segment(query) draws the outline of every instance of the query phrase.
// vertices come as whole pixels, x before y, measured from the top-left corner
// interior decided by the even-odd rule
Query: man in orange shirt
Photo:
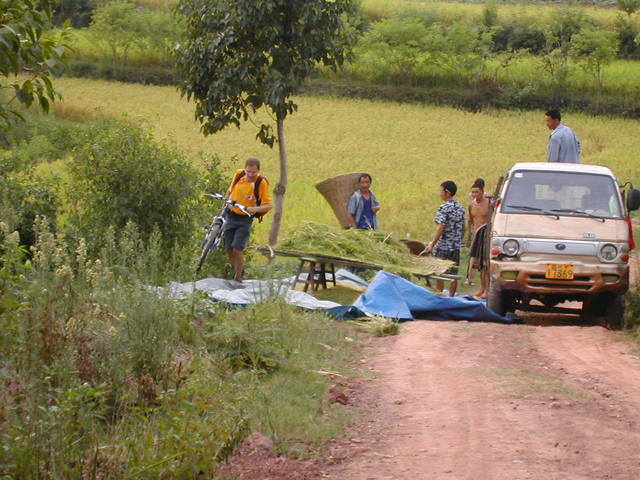
[[[272,199],[269,191],[267,179],[260,175],[260,161],[255,158],[248,158],[245,163],[245,168],[236,171],[227,195],[229,199],[246,207],[249,212],[260,218],[272,208]],[[246,215],[235,206],[227,214],[227,221],[224,234],[224,245],[234,270],[234,280],[241,282],[242,278],[244,263],[243,251],[246,247],[249,240],[253,218]]]

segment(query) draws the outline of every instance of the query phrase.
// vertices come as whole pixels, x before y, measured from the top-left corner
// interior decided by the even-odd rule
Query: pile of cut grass
[[[433,257],[418,257],[409,253],[407,247],[389,234],[371,230],[362,230],[356,229],[342,230],[326,225],[305,221],[292,231],[288,237],[279,243],[277,248],[312,255],[338,258],[361,263],[377,265],[390,272],[403,276],[440,274],[445,272],[453,263]]]

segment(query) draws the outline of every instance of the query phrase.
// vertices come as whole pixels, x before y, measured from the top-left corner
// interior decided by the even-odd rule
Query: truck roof
[[[615,178],[615,176],[609,168],[603,166],[582,164],[568,163],[544,162],[524,162],[520,163],[516,163],[509,171],[522,170],[551,171],[586,173],[605,175]]]

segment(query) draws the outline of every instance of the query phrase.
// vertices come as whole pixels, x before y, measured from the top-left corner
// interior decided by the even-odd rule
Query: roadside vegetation
[[[632,285],[626,296],[626,328],[632,329],[635,337],[640,342],[640,278],[636,277],[639,283],[634,286]],[[637,222],[638,214],[636,211],[636,222],[634,222],[635,227],[633,230],[637,246],[640,239],[640,223]],[[636,263],[631,263],[632,269],[635,264],[637,275],[640,275],[640,267],[638,263],[640,256],[636,248],[635,255]]]
[[[260,431],[273,440],[278,451],[299,455],[314,455],[327,439],[338,434],[348,418],[344,412],[327,405],[324,395],[334,375],[344,375],[352,354],[354,332],[321,313],[310,313],[287,306],[275,298],[258,306],[235,310],[197,293],[177,300],[164,287],[169,280],[190,281],[197,252],[198,216],[208,214],[199,197],[221,178],[216,159],[205,160],[206,182],[175,146],[155,141],[143,129],[111,120],[98,119],[83,123],[27,115],[28,123],[18,125],[5,136],[0,156],[0,401],[0,477],[13,478],[190,478],[194,475],[212,476],[216,467],[250,431]],[[207,266],[219,274],[220,264]]]

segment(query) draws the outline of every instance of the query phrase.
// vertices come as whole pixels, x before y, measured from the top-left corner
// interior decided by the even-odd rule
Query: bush
[[[143,478],[213,478],[217,462],[224,461],[252,427],[267,433],[276,441],[309,439],[310,433],[324,439],[335,431],[336,423],[324,409],[323,396],[330,379],[322,372],[340,372],[348,359],[344,330],[322,314],[302,312],[277,302],[231,311],[197,293],[180,301],[170,297],[167,290],[145,286],[154,271],[171,269],[158,253],[162,240],[157,234],[144,240],[131,224],[117,234],[111,229],[98,259],[91,259],[83,239],[73,242],[53,233],[45,219],[36,221],[37,238],[31,262],[25,262],[25,252],[4,216],[0,225],[0,385],[0,465],[6,478],[34,479],[51,478],[135,478],[144,473]]]
[[[57,179],[35,174],[32,170],[17,172],[12,172],[8,174],[3,173],[0,179],[0,207],[5,213],[11,211],[14,218],[14,227],[19,234],[20,244],[27,247],[32,246],[35,242],[35,233],[33,226],[37,216],[45,216],[55,222],[56,216],[59,209],[59,202],[57,194],[58,184]]]
[[[636,40],[640,34],[640,22],[636,19],[624,17],[620,15],[616,20],[615,25],[615,30],[620,44],[618,55],[622,58],[636,59],[640,58],[640,45]]]
[[[241,389],[251,389],[251,381],[226,376],[227,366],[200,352],[193,340],[191,321],[195,319],[181,303],[144,286],[139,282],[162,263],[157,254],[157,241],[142,242],[130,228],[114,238],[120,261],[138,268],[121,269],[121,264],[89,259],[83,240],[74,245],[53,234],[45,220],[39,220],[32,262],[26,265],[14,236],[3,222],[0,234],[0,366],[0,420],[0,462],[3,474],[11,478],[53,478],[63,471],[65,478],[125,478],[164,463],[168,457],[177,459],[165,468],[163,478],[185,478],[195,469],[211,476],[216,462],[224,459],[247,432],[247,416],[242,406],[247,402]]]
[[[634,288],[629,290],[626,296],[626,327],[634,329],[640,336],[640,284]]]
[[[160,232],[167,248],[190,239],[193,233],[197,198],[198,173],[187,161],[182,153],[173,147],[156,143],[150,133],[131,125],[104,120],[89,127],[85,134],[83,145],[76,150],[73,161],[69,167],[70,183],[68,194],[71,204],[71,221],[80,233],[99,245],[110,227],[120,231],[130,222],[136,224],[144,238],[148,238],[156,228]]]
[[[67,20],[71,21],[72,25],[76,27],[85,27],[89,25],[96,4],[96,0],[61,0],[54,8],[54,23],[57,25],[61,25]]]
[[[6,150],[4,151],[5,165],[7,161],[12,163],[14,171],[38,165],[39,163],[55,161],[67,157],[82,142],[84,126],[78,123],[66,121],[50,116],[29,116],[27,122],[14,125],[12,129],[6,132],[3,141]]]
[[[545,38],[544,31],[539,27],[529,22],[524,22],[516,18],[512,18],[499,24],[499,27],[496,32],[494,39],[495,44],[494,49],[497,52],[525,50],[534,55],[538,55],[544,50],[545,44]]]
[[[127,1],[111,1],[96,10],[89,31],[95,42],[106,47],[111,56],[111,64],[116,65],[127,65],[130,50],[140,49],[149,54],[169,57],[168,52],[176,43],[180,35],[178,24],[173,16],[168,12],[143,10],[136,8],[134,3]]]

